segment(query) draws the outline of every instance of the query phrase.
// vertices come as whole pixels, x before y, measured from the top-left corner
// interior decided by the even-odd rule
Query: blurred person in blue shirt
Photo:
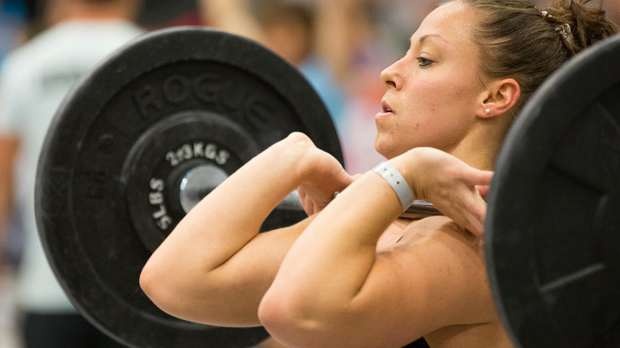
[[[335,73],[321,55],[317,54],[316,43],[321,40],[317,37],[317,25],[316,10],[311,4],[307,4],[302,1],[272,0],[253,1],[243,0],[201,0],[203,16],[207,24],[222,30],[247,37],[259,42],[272,50],[287,61],[298,68],[318,93],[326,105],[338,130],[342,127],[342,116],[345,104],[345,94]]]

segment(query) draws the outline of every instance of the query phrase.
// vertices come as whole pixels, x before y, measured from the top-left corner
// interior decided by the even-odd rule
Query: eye
[[[421,56],[416,58],[420,67],[428,67],[432,65],[435,62],[431,60]]]

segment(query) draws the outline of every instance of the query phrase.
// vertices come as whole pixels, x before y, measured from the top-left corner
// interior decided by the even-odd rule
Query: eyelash
[[[416,58],[418,62],[420,67],[425,68],[426,68],[430,66],[435,62],[431,60],[424,57],[418,57]]]

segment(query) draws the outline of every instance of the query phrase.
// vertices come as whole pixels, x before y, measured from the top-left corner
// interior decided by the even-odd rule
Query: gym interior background
[[[338,1],[312,0],[248,0],[247,12],[261,25],[269,36],[268,28],[299,24],[290,22],[290,18],[303,22],[306,17],[302,15],[286,17],[279,11],[281,3],[293,3],[307,10],[316,26],[310,37],[301,58],[293,53],[300,37],[283,37],[274,29],[268,46],[302,69],[307,68],[306,74],[316,73],[307,66],[308,61],[320,60],[325,72],[315,85],[330,111],[341,141],[347,167],[352,172],[361,172],[371,167],[381,159],[373,151],[373,142],[375,130],[373,118],[384,90],[379,78],[380,71],[404,52],[408,45],[408,38],[422,19],[441,1],[437,0],[349,0],[357,10],[353,14],[326,10],[325,6],[337,6]],[[14,300],[16,295],[13,283],[14,275],[19,271],[22,242],[20,234],[20,222],[16,221],[0,237],[0,348],[22,348],[17,331],[19,309]],[[0,65],[5,56],[35,37],[49,26],[46,19],[48,14],[47,2],[42,0],[0,0]],[[209,12],[212,7],[207,2],[217,0],[189,0],[167,1],[143,0],[136,18],[137,24],[146,31],[168,27],[188,25],[226,27],[226,22]],[[337,38],[346,41],[345,49],[335,53],[323,33],[342,31],[328,26],[334,23],[348,26],[347,36]],[[616,23],[620,23],[620,0],[607,0],[602,4]],[[324,16],[340,16],[343,18],[328,18]],[[10,225],[5,221],[0,221],[0,225]],[[547,1],[538,1],[541,6]]]

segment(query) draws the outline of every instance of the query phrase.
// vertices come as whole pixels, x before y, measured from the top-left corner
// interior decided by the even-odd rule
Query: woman
[[[333,158],[315,147],[303,134],[293,134],[253,159],[197,205],[152,256],[141,274],[141,287],[162,310],[188,320],[222,326],[265,326],[275,339],[290,347],[400,347],[423,336],[431,347],[506,347],[511,346],[494,310],[479,244],[485,207],[478,188],[489,183],[496,156],[508,128],[522,106],[544,79],[578,51],[616,32],[613,25],[605,20],[603,12],[585,7],[587,1],[557,1],[551,9],[540,11],[524,0],[454,0],[439,7],[428,16],[411,38],[411,47],[404,57],[381,73],[387,89],[377,120],[376,148],[419,198],[430,200],[446,215],[411,222],[397,219],[407,203],[407,186],[396,187],[372,170],[353,180]],[[299,187],[309,218],[293,226],[258,234],[261,223],[281,199]],[[329,203],[334,192],[342,192]]]

